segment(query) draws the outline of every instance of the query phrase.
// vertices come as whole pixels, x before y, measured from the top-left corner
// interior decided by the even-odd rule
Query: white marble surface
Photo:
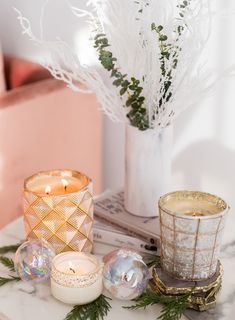
[[[32,320],[63,320],[66,314],[71,310],[71,306],[66,305],[57,301],[51,296],[49,285],[37,285],[35,288],[26,283],[19,282],[6,285],[0,288],[0,320]],[[235,218],[231,214],[225,230],[225,243],[222,249],[221,256],[221,260],[223,264],[225,273],[224,272],[223,286],[218,299],[218,303],[216,308],[208,312],[201,312],[187,311],[187,318],[195,320],[233,320],[235,317],[235,278],[234,274],[235,266],[235,243],[234,222]],[[112,309],[106,319],[109,320],[134,320],[138,319],[143,320],[155,320],[160,312],[160,306],[156,306],[148,308],[144,311],[129,311],[122,308],[123,305],[127,305],[130,303],[114,300],[112,300]],[[0,246],[17,243],[24,238],[23,224],[22,219],[18,219],[0,231]],[[95,251],[100,254],[108,249],[100,245],[96,245]],[[7,275],[7,270],[0,266],[0,275]],[[183,316],[182,320],[187,319]]]
[[[43,284],[33,287],[26,283],[20,282],[16,283],[8,284],[0,288],[0,320],[32,320],[30,319],[39,320],[63,320],[68,312],[72,309],[72,307],[55,300],[51,295],[49,285]],[[112,309],[106,318],[108,320],[118,320],[122,319],[129,320],[143,319],[148,320],[155,320],[160,312],[160,306],[156,306],[149,308],[144,311],[129,311],[122,308],[121,306],[131,304],[127,302],[112,300],[111,305],[112,305]],[[22,219],[18,219],[0,231],[0,246],[17,243],[24,238],[23,225]],[[94,248],[97,253],[102,253],[106,248],[99,245]],[[0,275],[7,275],[7,270],[0,266]]]

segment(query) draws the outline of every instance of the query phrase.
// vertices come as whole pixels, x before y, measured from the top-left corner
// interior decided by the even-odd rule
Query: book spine
[[[100,211],[97,211],[97,209],[94,213],[96,219],[100,221],[105,224],[112,226],[121,230],[127,233],[132,237],[137,238],[147,243],[151,243],[154,246],[159,246],[159,237],[147,234],[144,230],[137,230],[135,227],[133,231],[133,226],[132,226],[125,224],[125,222],[119,223],[121,222],[116,219],[115,221],[113,216],[112,219],[108,219],[106,215]]]
[[[119,248],[125,246],[132,248],[144,253],[154,254],[155,255],[159,254],[158,249],[155,245],[148,244],[148,243],[124,234],[97,228],[98,227],[94,227],[93,235],[94,239],[94,241],[114,246]]]

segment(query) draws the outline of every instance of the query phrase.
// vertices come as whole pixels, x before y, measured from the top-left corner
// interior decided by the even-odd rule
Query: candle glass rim
[[[203,220],[212,219],[216,219],[228,212],[230,208],[226,201],[219,197],[213,194],[206,192],[201,191],[185,190],[178,190],[176,191],[170,192],[160,197],[158,204],[159,209],[163,211],[172,216],[178,217],[182,219],[195,220],[199,220],[197,219]],[[166,208],[166,207],[163,202],[167,197],[172,196],[178,194],[197,194],[211,197],[216,199],[220,201],[224,204],[224,209],[216,213],[209,215],[209,214],[201,216],[202,215],[195,216],[191,215],[187,215],[181,212],[174,211]]]
[[[92,182],[92,181],[87,175],[82,172],[74,170],[68,169],[54,169],[52,170],[40,171],[28,177],[24,180],[23,189],[24,192],[29,192],[33,194],[45,197],[49,197],[53,196],[56,197],[65,196],[65,193],[61,193],[55,194],[52,193],[48,194],[32,190],[33,189],[28,188],[28,184],[31,180],[40,176],[54,176],[64,178],[64,179],[74,177],[72,178],[77,178],[79,181],[79,177],[84,177],[86,178],[86,182],[83,187],[75,191],[70,192],[66,192],[66,195],[81,192],[87,189]],[[62,175],[63,172],[68,172],[72,174],[70,176],[66,176]]]
[[[95,275],[100,271],[103,266],[103,264],[101,260],[97,257],[96,256],[89,253],[84,252],[80,252],[68,251],[67,252],[63,252],[55,256],[52,260],[52,268],[53,268],[59,273],[64,275],[69,276],[76,278],[80,278],[89,276],[94,275]],[[91,262],[95,264],[95,269],[92,271],[81,274],[80,275],[62,271],[57,268],[55,263],[57,259],[61,258],[63,256],[69,255],[75,255],[84,256],[88,257]]]

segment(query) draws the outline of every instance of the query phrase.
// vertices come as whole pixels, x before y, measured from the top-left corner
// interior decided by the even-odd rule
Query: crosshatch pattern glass
[[[159,204],[160,219],[161,239],[161,258],[163,269],[170,274],[178,279],[191,280],[201,280],[209,278],[215,273],[218,261],[221,238],[224,227],[226,215],[228,208],[227,204],[221,199],[215,196],[201,192],[179,191],[168,194],[160,199]],[[208,201],[217,207],[216,213],[203,215],[201,211],[197,214],[198,207],[192,215],[192,216],[177,212],[174,212],[168,209],[166,203],[171,197],[180,201],[185,197],[199,201]]]

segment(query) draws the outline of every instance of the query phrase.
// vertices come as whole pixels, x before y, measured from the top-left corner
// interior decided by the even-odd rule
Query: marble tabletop
[[[0,320],[31,320],[32,318],[35,320],[63,320],[72,307],[59,302],[51,296],[49,284],[41,284],[34,287],[27,283],[20,282],[8,284],[0,288]],[[233,274],[235,267],[235,239],[231,238],[229,242],[225,243],[222,252],[221,260],[224,266],[225,272],[223,283],[223,287],[220,294],[217,307],[209,312],[200,312],[187,311],[186,315],[188,319],[197,320],[208,320],[212,319],[217,320],[234,319],[235,309],[235,278]],[[117,301],[114,298],[111,303],[112,308],[106,319],[109,320],[117,320],[121,319],[130,320],[142,319],[149,320],[155,320],[160,313],[161,307],[157,306],[150,307],[143,311],[131,311],[123,309],[122,306],[130,304],[130,302]],[[23,223],[21,217],[0,231],[0,246],[17,243],[24,238]],[[108,250],[103,245],[95,244],[95,253],[100,254],[104,253]],[[1,276],[7,275],[7,270],[0,266],[0,272]],[[184,316],[182,320],[186,319]]]

